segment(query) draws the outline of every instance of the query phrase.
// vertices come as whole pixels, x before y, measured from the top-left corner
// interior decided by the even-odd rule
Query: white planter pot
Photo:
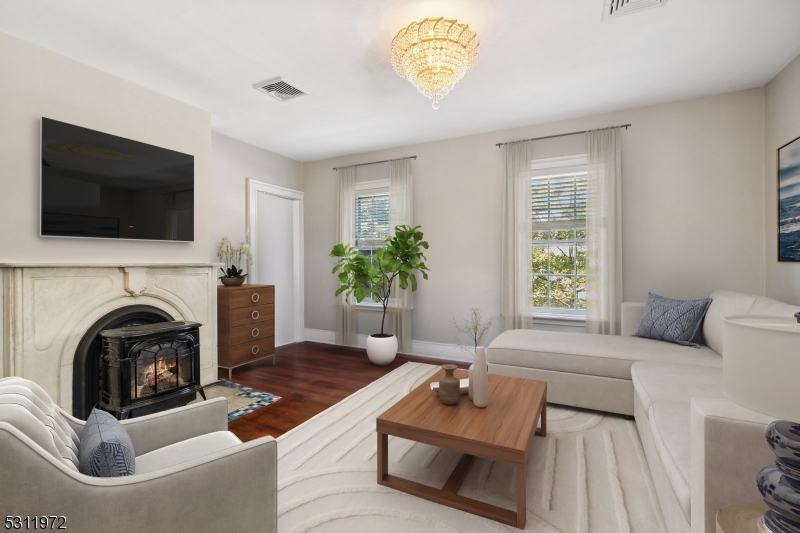
[[[397,352],[398,344],[396,336],[392,335],[385,337],[380,337],[373,334],[368,337],[366,343],[366,350],[369,358],[372,363],[379,366],[387,365],[394,361]]]

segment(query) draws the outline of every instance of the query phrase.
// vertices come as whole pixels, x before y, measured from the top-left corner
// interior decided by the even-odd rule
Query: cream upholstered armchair
[[[0,378],[0,516],[4,517],[64,516],[68,530],[89,533],[111,531],[173,532],[177,531],[210,532],[230,531],[275,532],[277,528],[277,443],[270,436],[244,443],[227,430],[227,402],[220,398],[122,422],[132,441],[136,457],[136,472],[131,477],[97,478],[78,473],[77,449],[84,423],[61,410],[37,384],[21,378]]]

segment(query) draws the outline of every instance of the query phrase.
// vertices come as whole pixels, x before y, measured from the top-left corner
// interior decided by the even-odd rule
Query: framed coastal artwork
[[[800,262],[800,136],[794,140],[779,148],[777,165],[778,171],[778,219],[779,224],[778,249],[778,261]]]

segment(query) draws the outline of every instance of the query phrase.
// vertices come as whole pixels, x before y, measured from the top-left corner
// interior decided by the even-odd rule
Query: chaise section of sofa
[[[722,360],[716,352],[707,346],[697,348],[625,335],[621,336],[599,335],[531,330],[509,330],[497,337],[489,346],[487,356],[491,373],[548,381],[548,400],[554,403],[633,416],[634,412],[631,367],[638,361],[679,363],[706,367],[721,368]],[[644,312],[644,305],[636,303],[624,304],[623,330],[636,332]]]

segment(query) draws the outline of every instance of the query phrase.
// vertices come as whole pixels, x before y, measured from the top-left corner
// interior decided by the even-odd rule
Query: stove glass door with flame
[[[132,375],[131,392],[131,400],[146,398],[184,386],[193,381],[194,369],[193,347],[190,339],[184,338],[156,341],[147,341],[131,354],[135,359],[135,370]]]

